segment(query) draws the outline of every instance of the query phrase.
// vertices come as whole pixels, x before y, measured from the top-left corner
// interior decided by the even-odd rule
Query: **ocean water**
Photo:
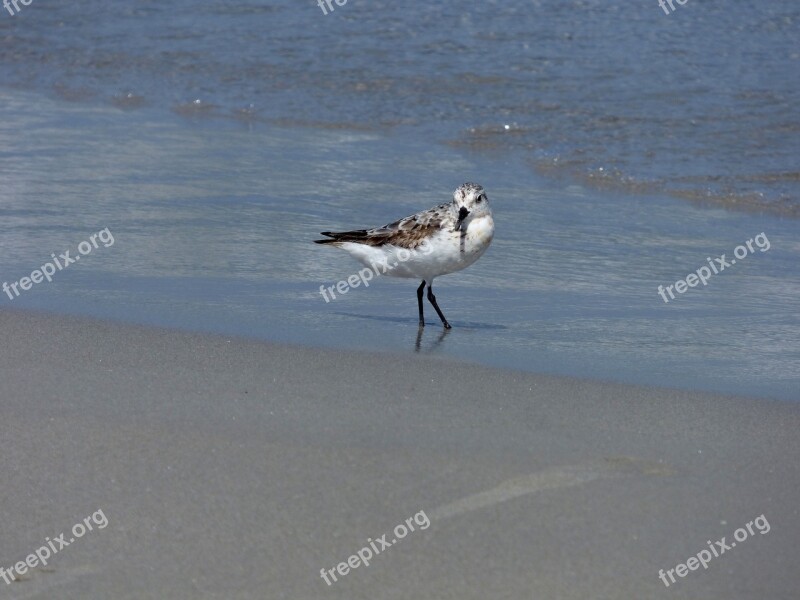
[[[800,4],[791,0],[731,0],[724,2],[693,0],[666,15],[655,0],[633,3],[620,0],[510,0],[476,3],[433,1],[411,6],[396,2],[352,0],[325,16],[313,0],[303,2],[243,0],[121,1],[50,3],[38,0],[14,16],[0,13],[0,81],[4,85],[46,91],[69,101],[113,102],[131,108],[144,104],[205,116],[215,114],[284,123],[373,130],[408,129],[425,140],[485,154],[508,152],[523,159],[527,168],[596,188],[632,193],[666,193],[683,198],[797,214],[800,209],[800,171],[797,165],[800,135]]]
[[[115,239],[13,299],[0,292],[0,304],[320,346],[421,353],[525,370],[798,400],[800,396],[800,233],[798,160],[798,5],[789,2],[717,3],[692,0],[668,16],[653,3],[583,2],[427,3],[418,7],[352,0],[325,16],[315,3],[200,2],[76,3],[54,5],[38,0],[16,15],[0,14],[0,282],[16,282],[52,258],[107,227]],[[485,185],[495,213],[497,233],[490,252],[468,270],[436,280],[436,297],[455,329],[444,333],[428,308],[428,327],[418,336],[414,282],[384,278],[325,303],[318,289],[347,278],[361,267],[343,253],[310,243],[321,230],[379,225],[449,199],[452,189],[468,179]],[[763,232],[769,244],[666,304],[657,291],[740,246]]]

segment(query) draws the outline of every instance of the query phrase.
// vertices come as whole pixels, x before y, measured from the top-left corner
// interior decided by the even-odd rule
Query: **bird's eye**
[[[483,196],[479,196],[476,200],[476,203],[478,203],[482,202],[483,198]]]

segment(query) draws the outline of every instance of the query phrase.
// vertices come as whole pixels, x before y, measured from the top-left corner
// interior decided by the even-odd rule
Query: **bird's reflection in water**
[[[435,342],[432,344],[430,348],[426,349],[426,352],[432,352],[436,350],[441,344],[446,336],[448,335],[451,330],[449,329],[442,328],[441,332]],[[418,329],[415,344],[415,352],[421,352],[421,344],[423,333],[426,327],[420,326]]]

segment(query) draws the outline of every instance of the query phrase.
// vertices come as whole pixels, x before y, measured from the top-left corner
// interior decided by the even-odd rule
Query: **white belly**
[[[463,269],[475,262],[484,253],[491,243],[494,232],[494,224],[491,216],[470,220],[465,233],[458,231],[441,231],[432,236],[428,243],[413,250],[408,250],[389,245],[377,247],[354,243],[343,243],[342,247],[363,264],[377,273],[389,276],[422,279],[429,282],[435,277]]]

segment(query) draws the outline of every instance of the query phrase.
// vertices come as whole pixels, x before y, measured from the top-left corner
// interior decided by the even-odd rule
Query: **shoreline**
[[[585,189],[549,188],[540,178],[523,175],[516,161],[480,161],[403,137],[269,128],[238,129],[202,119],[192,124],[178,116],[155,120],[152,107],[122,114],[7,93],[15,120],[4,124],[8,140],[24,127],[24,146],[6,149],[14,155],[47,153],[71,184],[58,185],[43,162],[18,159],[8,165],[20,172],[17,184],[4,190],[6,224],[4,281],[27,277],[55,251],[69,248],[104,226],[112,231],[118,243],[58,275],[57,283],[28,291],[9,305],[197,331],[212,331],[322,347],[415,352],[416,312],[414,292],[397,281],[381,281],[326,304],[318,288],[351,273],[356,262],[311,244],[319,231],[387,222],[448,198],[453,190],[439,173],[466,173],[491,192],[499,236],[485,256],[471,268],[440,280],[441,301],[457,332],[440,343],[435,328],[426,328],[421,349],[497,367],[649,385],[797,400],[798,331],[782,317],[796,308],[793,278],[798,272],[795,222],[697,208],[667,197],[652,203],[619,196],[596,195]],[[665,305],[655,290],[754,234],[765,230],[774,247],[758,261],[748,261],[702,290]],[[101,161],[114,166],[87,191],[84,165]],[[32,189],[42,208],[32,211],[22,192]],[[61,207],[74,206],[74,216],[64,220]],[[332,186],[354,192],[332,196]],[[85,127],[96,132],[87,143]]]
[[[355,362],[364,360],[381,358],[388,362],[401,363],[432,360],[461,369],[480,369],[500,375],[505,374],[511,377],[530,377],[557,385],[583,384],[616,387],[634,392],[638,389],[642,394],[655,393],[702,397],[725,398],[745,403],[752,402],[777,403],[800,408],[800,396],[797,400],[779,397],[727,393],[711,390],[633,383],[628,381],[570,374],[532,371],[511,366],[507,367],[465,359],[461,357],[422,351],[414,354],[388,349],[380,349],[325,346],[308,343],[266,339],[262,337],[208,330],[197,330],[168,325],[129,321],[121,321],[110,317],[61,313],[46,309],[0,306],[0,323],[9,316],[18,315],[22,318],[39,318],[45,320],[64,321],[66,325],[84,325],[135,332],[145,336],[152,335],[160,337],[169,335],[204,338],[210,342],[260,347],[269,353],[296,352],[310,354],[303,357],[313,361],[321,356],[334,357],[339,354]],[[440,335],[450,333],[440,329],[438,324],[429,324],[424,329],[429,332],[434,329]]]

